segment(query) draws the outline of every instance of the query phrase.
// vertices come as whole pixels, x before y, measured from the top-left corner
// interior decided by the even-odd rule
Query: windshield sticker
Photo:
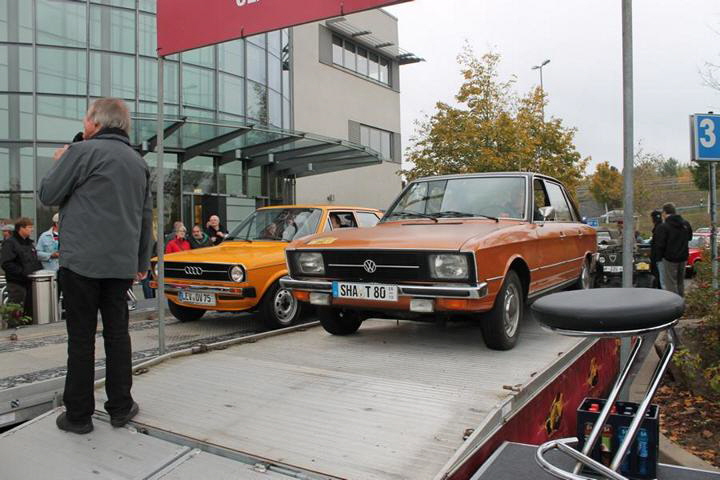
[[[312,240],[307,244],[309,245],[328,245],[333,243],[338,239],[335,237],[320,237],[322,238],[317,238]]]

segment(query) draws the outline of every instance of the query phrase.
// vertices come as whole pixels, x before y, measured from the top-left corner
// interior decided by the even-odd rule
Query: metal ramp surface
[[[321,327],[307,327],[242,340],[251,342],[205,353],[169,359],[134,377],[133,393],[141,408],[130,429],[112,429],[103,414],[96,413],[95,431],[84,437],[59,431],[54,424],[55,415],[50,413],[0,436],[0,459],[3,479],[47,478],[160,479],[209,478],[274,479],[287,478],[322,479],[431,479],[443,473],[469,444],[462,438],[468,429],[478,429],[511,404],[509,400],[539,387],[537,381],[562,372],[578,354],[588,348],[586,341],[547,333],[531,320],[523,323],[519,343],[512,351],[500,352],[486,349],[478,324],[452,323],[445,328],[423,323],[368,320],[356,334],[345,337],[328,335]],[[97,392],[97,411],[101,413],[105,393]]]
[[[55,419],[60,409],[48,413],[15,429],[0,435],[0,462],[2,469],[0,476],[3,480],[40,479],[50,478],[79,480],[92,479],[115,480],[133,479],[156,480],[193,480],[205,478],[216,480],[288,480],[288,476],[185,446],[172,443],[140,433],[134,428],[114,428],[101,418],[94,418],[95,430],[88,435],[78,435],[59,431],[55,425]]]

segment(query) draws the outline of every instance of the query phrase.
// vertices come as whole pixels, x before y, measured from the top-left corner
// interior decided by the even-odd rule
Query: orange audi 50
[[[486,173],[423,178],[409,184],[374,228],[327,232],[296,240],[285,250],[290,274],[280,281],[298,299],[318,306],[318,314],[324,328],[332,334],[343,335],[355,332],[365,318],[441,318],[463,314],[480,318],[485,341],[489,348],[504,350],[512,348],[517,341],[518,327],[525,311],[526,301],[552,291],[574,285],[580,288],[590,288],[596,259],[596,235],[594,229],[581,223],[576,207],[562,185],[550,177],[528,173]]]
[[[171,313],[181,321],[198,320],[207,310],[236,311],[258,310],[265,322],[273,329],[292,325],[300,316],[301,308],[288,290],[280,286],[278,279],[287,274],[284,249],[290,241],[319,232],[332,232],[345,227],[374,226],[382,215],[379,210],[356,207],[326,206],[302,206],[298,205],[260,208],[247,218],[218,246],[173,253],[165,256],[165,291]]]

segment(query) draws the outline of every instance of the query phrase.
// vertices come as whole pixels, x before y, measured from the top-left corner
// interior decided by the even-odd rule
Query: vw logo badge
[[[363,263],[363,267],[365,271],[369,273],[373,273],[375,272],[377,267],[375,262],[371,260],[368,259]]]
[[[609,257],[611,262],[615,262],[617,257],[617,255],[615,254],[610,254]]]
[[[203,270],[201,267],[193,266],[187,266],[184,268],[184,272],[189,275],[194,275],[199,276],[203,274]]]

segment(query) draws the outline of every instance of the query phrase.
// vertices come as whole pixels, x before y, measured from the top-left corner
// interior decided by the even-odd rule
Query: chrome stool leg
[[[655,328],[632,332],[609,332],[589,334],[580,332],[555,330],[563,334],[571,336],[624,337],[631,335],[639,335],[632,349],[629,357],[612,388],[610,393],[581,452],[568,446],[578,442],[575,437],[549,441],[540,446],[536,454],[536,460],[540,467],[557,478],[572,480],[593,480],[578,474],[584,465],[609,479],[617,480],[627,480],[627,478],[617,472],[626,453],[635,439],[636,434],[655,394],[675,350],[677,337],[673,327],[678,322],[676,320],[669,323]],[[643,335],[664,330],[668,332],[669,341],[661,358],[656,367],[648,388],[629,427],[625,437],[608,467],[590,458],[590,453],[599,439],[602,429],[610,415],[612,406],[615,402],[628,378],[633,365],[637,359],[640,350],[644,340]],[[561,452],[574,458],[577,462],[572,472],[566,471],[552,465],[543,455],[553,449],[557,449]]]

